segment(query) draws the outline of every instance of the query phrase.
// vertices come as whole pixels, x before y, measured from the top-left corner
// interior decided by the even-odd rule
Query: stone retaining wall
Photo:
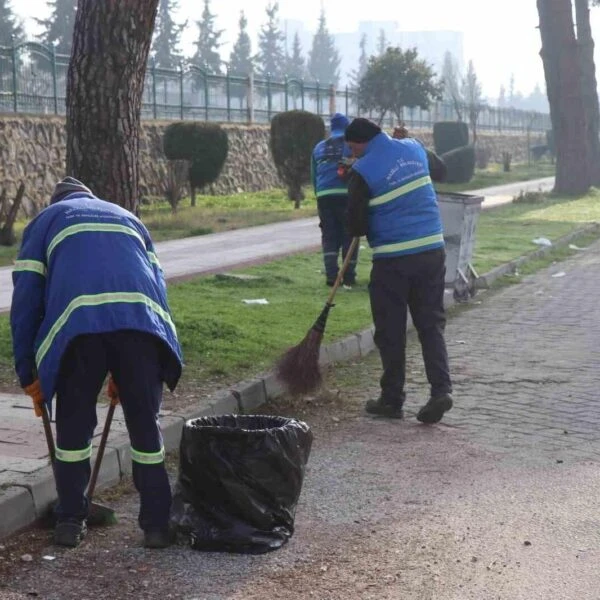
[[[64,117],[11,115],[0,117],[0,191],[6,188],[9,198],[13,198],[20,181],[25,180],[26,186],[24,206],[27,213],[31,214],[48,199],[55,183],[65,175],[66,139],[65,121]],[[215,194],[228,194],[245,191],[259,191],[281,186],[270,155],[269,144],[269,127],[256,125],[224,124],[229,137],[229,154],[222,173],[210,191]],[[140,188],[142,197],[162,197],[167,163],[162,150],[162,135],[169,122],[161,121],[144,121],[140,144],[141,175]],[[492,160],[500,162],[504,151],[510,152],[515,162],[527,160],[528,136],[521,134],[509,134],[495,135],[482,132],[479,136],[479,146],[488,149]],[[432,134],[428,131],[414,131],[427,145],[432,146]],[[543,143],[544,135],[538,134],[530,136],[529,145]]]

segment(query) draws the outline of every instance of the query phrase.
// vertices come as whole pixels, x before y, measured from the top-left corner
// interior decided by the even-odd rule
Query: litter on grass
[[[547,238],[543,237],[539,237],[532,240],[533,243],[537,245],[549,247],[550,246],[552,246],[552,242]]]

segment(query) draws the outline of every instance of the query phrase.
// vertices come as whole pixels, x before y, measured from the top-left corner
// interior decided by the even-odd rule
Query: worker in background
[[[333,286],[338,275],[340,251],[342,263],[345,258],[352,240],[346,229],[346,214],[348,202],[347,182],[344,176],[344,162],[351,160],[351,152],[344,140],[344,132],[349,123],[347,117],[339,112],[331,116],[331,127],[330,136],[316,145],[312,154],[312,176],[314,189],[317,199],[318,211],[322,233],[322,249],[327,286]],[[356,267],[358,252],[358,247],[352,256],[343,280],[344,286],[351,287],[356,283]]]
[[[445,174],[444,162],[432,153],[431,160],[420,142],[409,137],[394,139],[383,132],[380,127],[367,119],[357,118],[346,128],[345,139],[358,159],[352,166],[349,182],[348,229],[351,236],[366,235],[373,252],[373,263],[369,287],[371,307],[375,328],[374,339],[380,353],[383,368],[380,397],[366,402],[366,413],[393,418],[403,418],[403,406],[405,402],[405,362],[407,314],[409,309],[420,340],[426,373],[430,386],[430,400],[418,411],[417,420],[429,424],[438,422],[453,405],[451,380],[444,334],[446,320],[443,302],[445,277],[445,253],[441,219],[432,180],[441,180]]]
[[[21,249],[13,273],[14,287],[11,310],[11,324],[16,371],[22,387],[33,399],[36,415],[41,416],[43,403],[49,404],[56,392],[56,454],[55,469],[58,497],[54,543],[75,548],[85,536],[89,502],[84,494],[91,474],[92,439],[97,422],[96,402],[107,375],[109,396],[119,395],[130,439],[133,479],[140,496],[139,524],[144,532],[144,545],[151,548],[163,548],[173,540],[169,527],[171,491],[164,461],[165,453],[158,419],[164,382],[172,391],[178,382],[182,368],[181,352],[174,323],[168,305],[165,281],[148,231],[134,215],[115,204],[98,199],[83,183],[69,177],[57,184],[49,205],[34,218],[24,231]]]

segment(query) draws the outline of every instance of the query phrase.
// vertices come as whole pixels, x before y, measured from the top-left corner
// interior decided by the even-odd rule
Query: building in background
[[[391,21],[361,21],[357,30],[353,32],[336,33],[332,34],[335,39],[336,45],[342,60],[340,70],[340,85],[344,86],[349,83],[349,74],[357,67],[360,54],[360,42],[364,33],[367,37],[367,53],[371,55],[378,54],[378,49],[381,32],[384,32],[387,45],[392,46],[399,46],[403,49],[416,47],[420,56],[433,66],[434,70],[440,74],[445,54],[448,50],[455,58],[462,70],[464,66],[464,33],[455,31],[403,31],[398,28],[398,23]],[[300,20],[282,20],[282,29],[286,36],[287,49],[291,52],[291,48],[294,36],[297,32],[301,43],[303,54],[307,57],[312,45],[313,31],[308,30]]]

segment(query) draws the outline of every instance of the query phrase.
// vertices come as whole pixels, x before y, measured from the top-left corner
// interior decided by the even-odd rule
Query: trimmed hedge
[[[304,197],[302,186],[310,182],[311,178],[311,159],[314,146],[325,137],[325,126],[322,118],[311,112],[300,110],[292,110],[275,115],[271,121],[270,138],[270,147],[278,175],[286,185],[289,199],[295,201],[297,208]]]
[[[433,132],[434,146],[437,154],[441,155],[457,148],[469,145],[469,131],[468,126],[465,122],[446,121],[434,123]]]
[[[444,183],[468,183],[474,175],[476,159],[476,154],[474,145],[469,145],[454,149],[441,155],[447,167],[447,175]]]
[[[215,182],[222,170],[228,153],[228,137],[226,132],[219,124],[202,122],[185,121],[173,123],[166,128],[163,139],[163,147],[166,157],[170,160],[186,160],[190,162],[189,173],[189,181],[192,200],[192,205],[195,205],[195,190]]]

